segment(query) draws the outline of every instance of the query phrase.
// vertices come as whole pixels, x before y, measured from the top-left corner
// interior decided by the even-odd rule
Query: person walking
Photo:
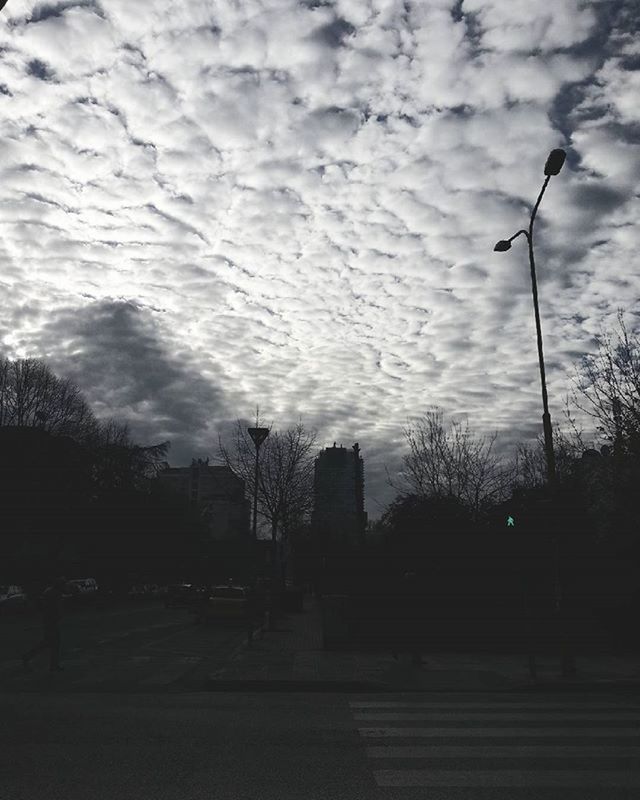
[[[60,664],[60,630],[59,625],[62,612],[62,597],[67,582],[65,577],[61,577],[55,579],[51,586],[46,589],[40,599],[40,608],[42,612],[43,626],[43,639],[34,647],[22,656],[23,667],[27,669],[32,658],[44,650],[50,650],[50,671],[55,672],[64,670]]]

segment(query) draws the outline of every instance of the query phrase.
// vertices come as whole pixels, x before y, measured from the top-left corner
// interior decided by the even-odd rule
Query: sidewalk
[[[544,656],[537,659],[537,680],[530,679],[526,655],[425,653],[423,667],[412,667],[408,654],[402,653],[396,662],[391,653],[341,652],[323,651],[320,600],[306,595],[303,613],[286,613],[278,620],[275,631],[256,629],[251,644],[245,643],[237,649],[225,666],[208,675],[206,689],[212,691],[233,689],[331,691],[453,691],[582,690],[640,688],[640,654],[624,658],[608,654],[577,657],[577,676],[563,679],[560,675],[560,657]]]

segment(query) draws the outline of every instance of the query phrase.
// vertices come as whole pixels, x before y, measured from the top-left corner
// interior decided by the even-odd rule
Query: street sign
[[[256,447],[259,447],[267,437],[269,433],[269,429],[265,428],[248,428],[248,431]]]

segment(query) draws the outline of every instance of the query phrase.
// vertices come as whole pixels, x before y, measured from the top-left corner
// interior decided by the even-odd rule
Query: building
[[[322,540],[358,545],[363,543],[367,522],[367,516],[364,510],[364,468],[358,442],[350,449],[334,446],[320,452],[315,462],[314,483],[314,506],[312,516],[312,526],[317,536]]]
[[[186,497],[190,506],[198,510],[209,527],[211,538],[217,540],[249,537],[250,529],[250,500],[245,497],[245,482],[228,467],[223,465],[209,465],[207,460],[193,459],[190,467],[168,467],[159,473],[159,479],[169,490]]]

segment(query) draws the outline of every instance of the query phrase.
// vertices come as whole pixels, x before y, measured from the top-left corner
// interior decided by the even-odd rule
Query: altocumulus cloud
[[[202,434],[211,419],[224,418],[229,412],[224,400],[225,375],[222,369],[211,361],[205,366],[186,343],[176,345],[170,332],[164,329],[153,316],[158,309],[143,308],[130,302],[104,300],[77,307],[60,308],[43,324],[35,348],[59,374],[64,374],[85,388],[87,399],[98,416],[126,419],[142,440],[172,440],[172,457],[188,461],[210,443],[202,440]]]
[[[383,467],[396,468],[403,450],[401,427],[435,403],[454,416],[468,414],[476,431],[500,431],[506,446],[537,433],[541,410],[526,250],[520,243],[507,255],[493,254],[493,243],[524,226],[542,181],[542,166],[550,148],[565,147],[568,166],[551,183],[538,219],[539,283],[553,418],[558,420],[575,354],[588,352],[601,325],[612,325],[617,306],[637,307],[639,292],[637,207],[640,56],[632,7],[619,2],[481,0],[252,2],[88,0],[49,2],[12,0],[0,14],[0,265],[4,355],[44,357],[81,386],[99,414],[127,419],[139,440],[171,439],[174,464],[215,450],[216,433],[237,416],[249,419],[256,404],[281,427],[302,419],[319,430],[322,443],[359,441],[365,456],[370,513],[389,499]]]

